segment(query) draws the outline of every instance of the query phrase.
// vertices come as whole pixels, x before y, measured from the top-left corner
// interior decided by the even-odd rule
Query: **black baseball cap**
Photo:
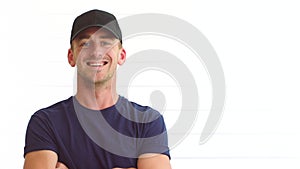
[[[80,15],[74,20],[71,33],[70,44],[78,34],[82,31],[90,27],[99,27],[104,28],[108,30],[113,33],[116,38],[120,40],[121,44],[122,42],[122,35],[121,30],[117,21],[116,17],[112,14],[105,11],[95,9],[86,12]]]

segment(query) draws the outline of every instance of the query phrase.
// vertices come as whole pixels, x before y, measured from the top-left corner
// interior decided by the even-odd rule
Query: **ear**
[[[75,60],[73,52],[71,48],[68,50],[68,61],[69,63],[73,68],[76,64],[76,60]]]
[[[119,55],[118,60],[118,64],[121,65],[125,63],[126,57],[126,52],[124,48],[122,48]]]

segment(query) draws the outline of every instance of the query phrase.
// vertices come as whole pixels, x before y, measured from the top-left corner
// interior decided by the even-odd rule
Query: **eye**
[[[101,41],[100,44],[101,46],[106,47],[111,47],[112,46],[112,42],[111,42],[107,40],[103,40],[105,41]]]
[[[86,42],[82,42],[81,41],[80,46],[84,48],[88,48],[91,44],[89,41],[84,41]]]

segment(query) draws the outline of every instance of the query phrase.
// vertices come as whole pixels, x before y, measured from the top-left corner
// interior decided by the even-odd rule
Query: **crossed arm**
[[[31,152],[27,154],[26,153],[24,165],[23,169],[69,169],[62,163],[58,162],[58,157],[56,153],[50,150],[41,150],[37,151]],[[138,160],[138,169],[171,169],[171,167],[169,159],[166,155],[160,154],[144,154],[146,155],[141,155],[139,159]]]
[[[39,150],[41,151],[36,151],[26,154],[25,158],[24,167],[22,168],[27,169],[67,169],[67,167],[63,164],[56,161],[58,161],[58,157],[56,153],[50,150]]]

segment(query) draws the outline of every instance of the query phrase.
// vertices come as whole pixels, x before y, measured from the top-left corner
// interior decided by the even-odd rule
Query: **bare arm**
[[[26,154],[25,158],[24,167],[22,168],[27,169],[57,169],[61,168],[62,169],[66,168],[62,163],[58,163],[58,157],[56,153],[50,150],[40,150],[38,151],[31,152],[27,154]]]
[[[138,169],[171,169],[171,166],[170,161],[168,156],[161,154],[143,154],[145,155],[141,155],[138,160]]]

